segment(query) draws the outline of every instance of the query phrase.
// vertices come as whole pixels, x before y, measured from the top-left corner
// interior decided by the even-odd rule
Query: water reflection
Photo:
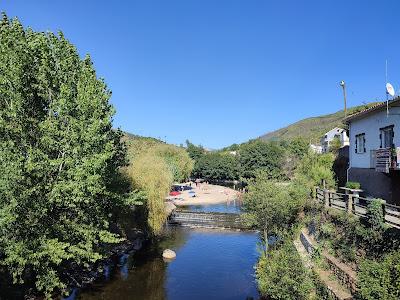
[[[258,238],[256,233],[248,232],[235,232],[219,230],[195,229],[197,230],[179,227],[169,227],[167,238],[156,244],[149,245],[134,255],[122,258],[119,262],[119,272],[115,272],[106,284],[99,284],[87,291],[82,292],[74,298],[87,300],[96,299],[109,300],[113,299],[170,300],[222,299],[241,300],[253,298],[257,299],[258,295],[253,275],[253,267],[256,262],[258,254],[256,248]],[[169,263],[163,261],[161,254],[164,248],[171,248],[177,252],[177,258]]]

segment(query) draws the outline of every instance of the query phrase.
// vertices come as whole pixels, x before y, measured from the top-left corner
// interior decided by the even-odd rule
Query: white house
[[[350,145],[349,150],[349,158],[348,181],[353,181],[360,182],[362,188],[368,194],[374,197],[381,198],[393,203],[400,204],[400,170],[398,162],[400,163],[400,157],[397,158],[400,153],[400,120],[400,99],[399,97],[389,102],[389,114],[387,114],[387,107],[386,102],[382,103],[360,112],[349,116],[346,120],[349,126]]]
[[[327,132],[321,139],[322,152],[325,153],[329,151],[330,145],[331,143],[335,138],[339,138],[341,145],[341,147],[348,146],[349,144],[349,138],[348,138],[346,130],[341,128],[337,127]]]
[[[311,151],[317,154],[321,154],[322,152],[322,146],[313,144],[310,144],[310,147]]]

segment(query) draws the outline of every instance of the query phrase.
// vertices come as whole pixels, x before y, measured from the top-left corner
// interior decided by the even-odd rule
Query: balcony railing
[[[389,171],[392,166],[392,149],[390,148],[380,148],[382,149],[377,149],[375,153],[376,157],[375,164],[375,169],[378,173],[379,172],[389,173]]]

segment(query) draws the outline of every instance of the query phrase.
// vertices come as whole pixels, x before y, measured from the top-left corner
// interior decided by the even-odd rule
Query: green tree
[[[136,137],[127,141],[128,149],[129,164],[125,170],[132,184],[133,188],[144,192],[146,196],[145,206],[145,210],[147,217],[147,223],[151,233],[156,235],[160,234],[167,217],[164,203],[174,181],[179,182],[187,178],[191,174],[193,167],[193,161],[185,150],[179,147],[173,145],[169,145],[153,139]]]
[[[235,180],[239,179],[240,175],[240,168],[239,163],[236,157],[227,153],[212,152],[204,155],[196,162],[193,172],[193,175],[196,177],[203,178],[209,180]]]
[[[264,241],[267,249],[268,243],[267,243],[269,235],[283,236],[289,231],[296,220],[299,212],[303,206],[307,196],[306,190],[302,187],[295,184],[283,185],[268,179],[268,175],[264,173],[259,173],[256,178],[249,183],[248,188],[248,192],[244,195],[243,208],[245,212],[245,217],[249,224],[255,226],[264,232]]]
[[[287,147],[288,151],[293,155],[298,158],[301,158],[308,153],[310,147],[308,142],[304,139],[301,137],[296,137],[289,141]]]
[[[57,36],[53,34],[36,33],[30,29],[25,30],[17,19],[10,21],[3,15],[0,26],[0,167],[2,171],[0,177],[0,262],[13,276],[15,282],[21,283],[28,273],[34,276],[37,288],[48,296],[57,288],[63,289],[66,270],[71,263],[84,267],[102,257],[101,244],[119,242],[119,238],[109,230],[110,213],[115,204],[122,200],[116,186],[120,175],[119,169],[125,162],[125,150],[120,141],[121,132],[112,130],[112,118],[114,111],[109,103],[110,93],[103,80],[98,79],[89,57],[81,61],[75,47],[67,41],[61,33]]]
[[[328,188],[336,186],[335,185],[334,173],[332,168],[334,160],[334,156],[332,153],[322,154],[323,155],[310,152],[307,155],[303,156],[296,168],[294,181],[298,182],[297,183],[306,187],[311,191],[315,187],[321,185],[321,181],[324,180]]]
[[[189,155],[192,160],[197,161],[205,154],[205,151],[203,147],[201,146],[197,146],[192,143],[188,140],[186,140],[186,148]]]
[[[300,257],[291,241],[287,240],[278,248],[271,251],[267,254],[262,254],[257,266],[256,275],[259,289],[261,294],[269,299],[281,299],[296,300],[309,299],[310,293],[312,286],[312,282],[307,271],[304,267]]]
[[[329,146],[329,151],[336,155],[339,151],[339,150],[341,147],[341,142],[339,137],[337,136],[335,136],[331,142]]]
[[[259,140],[255,140],[246,144],[244,144],[240,147],[239,156],[243,176],[247,178],[255,177],[256,173],[260,170],[263,170],[267,174],[269,178],[279,179],[283,177],[282,169],[283,161],[285,153],[285,149],[280,146],[278,142],[264,142]]]

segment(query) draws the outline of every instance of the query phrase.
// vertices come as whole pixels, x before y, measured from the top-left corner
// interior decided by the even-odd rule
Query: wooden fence
[[[350,214],[356,215],[360,217],[366,217],[368,204],[373,200],[371,199],[361,197],[357,194],[347,193],[341,193],[317,187],[316,190],[316,200],[320,202],[325,204],[326,207],[330,207],[346,211]],[[395,227],[400,228],[400,206],[393,205],[382,202],[383,211],[384,215],[384,221],[389,225]]]

